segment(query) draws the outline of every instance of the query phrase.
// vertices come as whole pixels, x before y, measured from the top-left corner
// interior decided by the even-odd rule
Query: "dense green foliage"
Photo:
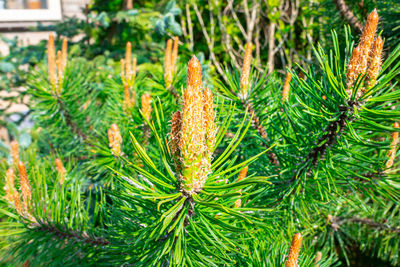
[[[369,86],[371,75],[359,74],[350,87],[351,56],[360,38],[347,26],[331,32],[329,40],[321,23],[324,5],[316,9],[315,1],[302,1],[286,6],[278,1],[266,1],[256,7],[249,3],[247,12],[238,8],[243,1],[232,1],[232,10],[220,1],[182,3],[149,1],[137,2],[130,9],[127,1],[95,1],[88,9],[90,21],[79,25],[86,35],[79,45],[71,42],[65,69],[52,54],[52,42],[48,46],[49,58],[31,63],[36,66],[26,76],[33,126],[30,135],[13,130],[14,139],[19,142],[19,152],[14,142],[1,150],[0,176],[0,261],[7,266],[57,266],[61,265],[96,266],[248,266],[296,266],[288,264],[290,242],[297,232],[303,235],[298,266],[366,266],[373,258],[375,266],[399,265],[400,201],[400,162],[394,141],[400,129],[394,124],[400,118],[398,78],[400,71],[400,47],[387,31],[387,50],[376,82]],[[275,69],[290,67],[286,79],[277,71],[268,72],[268,54],[257,52],[257,34],[244,36],[235,18],[246,24],[246,12],[257,14],[257,21],[269,27],[276,22],[275,42],[280,47],[272,63]],[[179,59],[172,64],[171,81],[168,80],[168,49],[163,53],[166,37],[180,34]],[[246,40],[255,42],[254,59],[245,55]],[[77,34],[65,24],[57,26],[62,35]],[[359,9],[351,5],[357,15],[375,6],[365,0],[366,6]],[[231,55],[224,34],[233,35]],[[188,178],[192,173],[198,190],[190,191],[192,185]],[[188,14],[192,19],[194,37],[189,35]],[[54,46],[62,51],[62,41],[59,34]],[[288,16],[297,9],[298,13],[292,22]],[[211,122],[215,124],[215,131],[206,132]],[[11,172],[15,173],[15,185],[9,181]],[[194,51],[203,52],[192,58],[187,57]],[[212,42],[201,37],[208,34],[213,38]],[[181,120],[176,120],[176,111],[181,111]],[[388,8],[382,16],[393,14]],[[178,135],[179,147],[173,143]],[[324,41],[312,47],[319,38]],[[245,68],[247,59],[252,69]],[[173,129],[180,122],[178,133]],[[203,185],[199,177],[206,177]],[[321,254],[320,263],[314,261]]]

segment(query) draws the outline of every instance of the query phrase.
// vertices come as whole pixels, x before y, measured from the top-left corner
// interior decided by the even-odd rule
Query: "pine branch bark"
[[[72,239],[92,245],[97,246],[104,246],[109,244],[109,241],[101,237],[91,236],[84,232],[80,232],[67,230],[63,231],[55,226],[53,225],[48,224],[47,222],[42,222],[44,223],[35,223],[34,226],[33,230],[47,232],[52,233],[56,236],[61,239]]]
[[[73,133],[74,133],[80,138],[84,140],[88,140],[88,136],[81,131],[77,125],[73,120],[71,115],[69,113],[65,106],[64,102],[58,97],[57,98],[57,103],[59,104],[60,110],[64,117],[67,125],[69,126]]]
[[[337,142],[337,138],[346,128],[346,126],[349,121],[349,115],[348,113],[349,107],[341,106],[340,108],[341,112],[337,120],[334,121],[329,124],[326,129],[327,133],[318,139],[317,144],[322,144],[315,147],[309,154],[306,161],[311,160],[312,162],[312,166],[316,166],[320,158],[325,155],[327,148],[333,145]]]
[[[365,225],[370,228],[376,229],[380,229],[392,233],[400,233],[400,227],[390,226],[384,223],[380,223],[368,218],[350,217],[351,218],[337,217],[330,218],[332,228],[337,229],[343,224],[346,223],[356,223]]]
[[[247,101],[242,101],[243,106],[253,115],[252,120],[252,125],[262,139],[265,141],[260,144],[265,148],[267,149],[271,148],[265,143],[266,142],[268,141],[268,137],[266,131],[264,127],[261,123],[259,117],[253,107],[252,104]],[[275,166],[279,166],[279,161],[278,163],[277,157],[273,152],[269,151],[268,153],[268,157],[271,163],[275,165]]]
[[[352,10],[350,8],[345,2],[344,0],[334,0],[334,2],[337,8],[341,15],[351,26],[357,33],[361,33],[363,28],[363,26],[362,24],[354,14]]]
[[[326,128],[327,133],[322,136],[317,140],[316,144],[322,144],[316,146],[310,151],[305,159],[300,165],[301,166],[305,164],[310,161],[313,163],[307,168],[305,170],[308,175],[312,167],[316,167],[319,161],[325,154],[328,148],[333,145],[337,142],[337,138],[341,135],[346,128],[347,124],[352,120],[351,116],[352,115],[348,113],[354,105],[360,105],[356,102],[350,101],[347,106],[339,106],[340,114],[338,119],[331,122]],[[291,183],[295,181],[298,177],[296,174],[289,182]],[[295,188],[293,188],[290,194],[295,193]]]
[[[172,85],[167,88],[167,89],[174,98],[177,105],[179,103],[181,98],[174,86],[173,87]]]

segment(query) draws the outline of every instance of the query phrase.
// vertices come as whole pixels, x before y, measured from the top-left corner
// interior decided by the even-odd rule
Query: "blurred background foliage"
[[[227,62],[238,68],[242,63],[246,41],[252,41],[255,46],[255,68],[262,72],[285,74],[287,69],[313,66],[316,60],[312,56],[314,46],[319,43],[324,47],[332,47],[331,30],[337,30],[339,41],[345,41],[344,25],[349,24],[355,34],[359,32],[368,13],[377,8],[381,17],[380,24],[385,42],[384,50],[389,50],[397,44],[400,31],[400,0],[357,0],[353,1],[335,0],[205,0],[186,1],[182,0],[142,1],[122,0],[108,1],[94,0],[84,9],[85,19],[67,18],[60,22],[47,27],[39,23],[32,31],[52,31],[56,33],[56,41],[59,45],[63,36],[69,39],[70,54],[97,61],[99,65],[118,67],[118,63],[123,54],[126,42],[131,41],[133,53],[142,69],[146,69],[150,76],[154,63],[160,68],[160,60],[163,56],[166,40],[174,36],[180,36],[180,57],[185,61],[194,53],[204,62],[205,75],[209,75],[211,79],[221,77],[226,80],[224,72]],[[26,102],[27,74],[41,61],[46,57],[46,39],[35,45],[27,44],[16,38],[8,39],[0,35],[2,41],[9,45],[9,55],[0,55],[0,91],[18,92],[2,99],[8,104],[0,108],[0,127],[5,127],[11,133],[29,116],[30,111],[19,114],[7,111],[12,104]],[[10,139],[17,138],[16,134],[10,134]]]
[[[166,40],[172,36],[180,36],[180,55],[188,57],[194,53],[202,52],[211,64],[212,74],[223,75],[223,62],[232,62],[236,67],[240,65],[246,41],[252,41],[255,45],[256,69],[285,72],[286,68],[296,67],[296,63],[304,67],[313,64],[312,49],[318,43],[325,47],[331,43],[330,32],[336,29],[340,39],[345,40],[343,26],[349,23],[355,33],[359,31],[357,24],[362,26],[368,13],[377,8],[381,17],[380,22],[387,50],[397,44],[396,36],[400,33],[400,2],[396,0],[379,1],[375,0],[357,0],[353,1],[335,0],[242,0],[148,1],[119,0],[111,1],[94,0],[84,10],[86,19],[66,18],[61,22],[51,26],[38,25],[34,30],[47,30],[57,32],[58,41],[64,36],[69,38],[71,44],[76,44],[75,53],[90,59],[100,55],[112,59],[119,59],[123,53],[126,42],[131,41],[133,50],[138,59],[139,64],[146,62],[157,62],[162,56]],[[35,66],[44,57],[46,49],[46,41],[34,46],[21,43],[16,39],[10,40],[2,39],[10,45],[10,55],[0,57],[0,90],[7,90],[25,84],[27,68]],[[344,14],[352,12],[356,23],[348,20]]]
[[[344,25],[349,24],[354,34],[358,32],[369,12],[377,8],[381,17],[380,24],[385,42],[385,50],[391,50],[399,43],[396,37],[400,36],[400,0],[353,0],[235,0],[149,1],[116,0],[112,1],[93,0],[85,9],[86,19],[66,18],[61,22],[50,26],[37,25],[33,30],[47,31],[55,31],[58,48],[63,37],[67,37],[69,41],[69,55],[76,57],[81,57],[91,62],[95,67],[108,69],[97,73],[99,82],[91,85],[98,93],[100,98],[108,93],[102,82],[109,73],[117,72],[119,61],[124,55],[126,42],[131,41],[133,54],[137,57],[140,70],[143,75],[151,76],[153,67],[161,68],[166,40],[174,36],[179,36],[180,40],[179,55],[182,62],[186,62],[192,54],[197,54],[205,71],[206,80],[217,78],[226,79],[225,63],[230,63],[239,69],[242,64],[245,44],[251,40],[254,44],[255,68],[262,72],[275,73],[277,77],[286,73],[286,69],[311,67],[316,63],[312,48],[319,42],[323,47],[332,47],[331,31],[335,29],[341,42],[345,43]],[[10,46],[10,54],[0,56],[0,91],[14,91],[20,88],[27,88],[27,79],[29,71],[38,67],[38,63],[46,59],[47,41],[45,40],[36,45],[26,44],[17,39],[1,39]],[[27,148],[31,143],[39,142],[38,135],[41,128],[23,129],[18,125],[31,113],[20,114],[16,119],[10,119],[15,114],[6,112],[9,105],[23,101],[25,90],[19,90],[17,95],[4,98],[10,104],[0,110],[0,126],[7,129],[11,139],[17,139],[22,149]],[[364,266],[373,262],[374,266],[387,266],[385,262],[378,262],[363,255],[363,259],[367,261]],[[0,142],[0,156],[8,155],[8,144]],[[359,256],[356,250],[354,258]]]

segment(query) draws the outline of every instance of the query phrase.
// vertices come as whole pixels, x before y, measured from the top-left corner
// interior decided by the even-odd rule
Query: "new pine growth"
[[[20,183],[21,193],[23,201],[23,209],[25,213],[28,213],[29,211],[29,205],[31,198],[31,188],[29,182],[27,173],[26,168],[24,163],[20,161],[18,164],[18,167],[20,179]]]
[[[215,144],[215,130],[214,113],[212,101],[213,99],[211,91],[207,88],[203,93],[201,70],[201,65],[197,58],[193,56],[188,65],[187,80],[187,87],[184,93],[183,104],[183,109],[181,115],[181,125],[178,123],[180,115],[175,114],[171,131],[171,141],[172,151],[179,151],[180,155],[177,158],[180,162],[181,171],[179,176],[181,181],[181,189],[189,195],[198,193],[202,188],[210,171],[213,147]],[[179,150],[175,147],[177,138],[179,138]],[[180,134],[176,133],[180,126]]]
[[[299,233],[298,233],[294,235],[289,251],[285,265],[285,267],[297,267],[299,254],[302,242],[302,235]]]
[[[397,150],[397,146],[399,142],[399,132],[397,131],[395,132],[393,132],[391,138],[392,136],[391,148],[388,153],[388,160],[386,164],[386,168],[388,169],[392,167],[393,166],[396,155]],[[400,127],[399,123],[397,122],[395,122],[393,126],[393,128],[399,129]]]
[[[165,50],[164,67],[164,75],[165,87],[167,88],[171,87],[174,76],[176,72],[176,64],[178,57],[179,38],[174,36],[174,40],[170,39],[167,41]]]
[[[58,158],[56,158],[55,163],[57,172],[58,172],[60,178],[59,179],[59,183],[61,186],[64,182],[65,177],[66,173],[66,170],[64,166],[63,165],[62,161]]]
[[[122,142],[122,138],[118,126],[114,122],[108,130],[109,147],[110,147],[113,154],[113,155],[118,156],[120,156],[122,151],[121,150]]]
[[[288,100],[289,96],[290,84],[291,78],[291,74],[288,72],[287,72],[283,88],[282,93],[282,102],[284,102]]]
[[[240,83],[241,95],[243,99],[247,99],[250,83],[249,79],[251,67],[252,51],[253,44],[250,41],[246,46],[245,54],[243,62],[240,80]]]
[[[380,69],[381,59],[382,43],[380,37],[375,39],[375,34],[379,20],[378,14],[376,9],[370,13],[363,31],[359,45],[354,49],[347,67],[346,78],[347,89],[346,90],[348,95],[352,96],[353,88],[358,77],[366,75],[367,78],[366,83],[367,89],[374,85]],[[361,97],[366,91],[365,87],[361,85],[357,93],[357,98]]]
[[[18,164],[19,160],[19,143],[15,140],[13,140],[10,144],[10,149],[12,160],[14,165]]]
[[[48,60],[48,75],[51,87],[53,92],[57,94],[60,94],[62,90],[62,83],[64,78],[64,74],[67,63],[67,53],[68,43],[66,38],[63,38],[61,51],[56,51],[54,41],[54,34],[49,35],[47,56]]]
[[[367,89],[369,89],[373,87],[376,83],[377,78],[379,74],[381,66],[381,58],[383,45],[383,41],[381,37],[379,35],[375,40],[373,45],[371,51],[369,58],[369,64],[366,77]]]
[[[149,121],[150,121],[151,117],[151,112],[152,108],[151,107],[151,95],[147,93],[146,93],[141,96],[141,104],[143,116]]]
[[[135,96],[136,94],[133,88],[136,76],[137,59],[134,56],[132,59],[132,47],[131,42],[127,42],[126,46],[125,59],[120,59],[121,72],[120,70],[121,76],[121,80],[123,84],[124,92],[124,99],[123,106],[125,110],[130,108],[135,105]]]

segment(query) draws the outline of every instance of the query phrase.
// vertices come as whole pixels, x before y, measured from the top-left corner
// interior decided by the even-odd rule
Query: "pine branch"
[[[194,207],[195,203],[193,199],[190,195],[183,191],[182,192],[182,197],[186,198],[184,203],[183,203],[181,207],[174,217],[173,216],[172,222],[175,222],[180,216],[184,210],[183,207],[188,204],[189,206],[189,210],[188,210],[184,220],[184,227],[187,227],[189,224],[189,218],[192,218],[195,212],[194,211]],[[165,236],[160,239],[160,241],[164,241],[168,239],[173,233],[174,235],[174,231],[169,231]],[[178,198],[177,201],[178,201],[182,198]]]
[[[57,98],[57,103],[58,103],[60,107],[60,111],[63,115],[68,126],[69,126],[73,133],[74,133],[79,137],[84,140],[88,140],[88,136],[81,131],[75,122],[74,123],[72,117],[67,110],[63,101],[58,97]]]
[[[341,113],[338,118],[338,119],[332,122],[327,126],[326,131],[327,133],[318,139],[317,144],[321,144],[312,150],[307,157],[306,161],[312,160],[312,166],[316,166],[319,158],[325,155],[327,148],[335,144],[339,135],[346,129],[346,124],[350,121],[349,116],[347,113],[349,111],[352,103],[349,103],[350,107],[342,106],[339,107]]]
[[[167,90],[172,94],[174,98],[176,103],[178,104],[180,100],[180,96],[176,90],[175,87],[173,87],[172,85],[168,87]]]
[[[322,144],[313,148],[309,153],[304,161],[299,165],[302,166],[311,160],[312,164],[307,168],[305,170],[308,175],[311,169],[311,168],[316,166],[319,159],[325,155],[327,148],[335,144],[339,135],[345,130],[347,125],[353,118],[350,118],[351,114],[347,114],[351,109],[354,105],[359,105],[359,103],[350,100],[348,103],[348,106],[339,106],[340,114],[337,120],[332,121],[327,127],[325,131],[328,132],[318,139],[317,144]],[[291,183],[295,181],[298,176],[296,174],[289,182]],[[293,188],[290,194],[295,193],[295,188]]]
[[[268,137],[265,129],[261,123],[259,118],[252,105],[252,104],[247,101],[242,101],[243,106],[251,113],[249,114],[253,114],[252,121],[252,125],[259,135],[263,140],[268,141]],[[269,151],[268,153],[268,157],[271,163],[279,167],[279,163],[275,154],[274,153]],[[260,143],[264,148],[269,149],[270,147],[264,142]]]
[[[400,235],[400,229],[399,227],[389,226],[383,223],[379,223],[371,219],[365,218],[352,217],[350,218],[337,217],[333,217],[330,219],[332,228],[336,230],[343,224],[346,223],[359,223],[367,226],[368,227],[376,229],[381,229],[387,231],[391,233],[399,233]]]
[[[350,8],[345,2],[344,0],[334,0],[335,4],[341,15],[351,26],[353,29],[357,31],[357,33],[361,33],[363,28],[363,26],[362,24],[354,14],[352,10]]]
[[[31,230],[33,230],[53,233],[56,236],[61,239],[73,239],[84,242],[84,243],[96,246],[104,246],[109,244],[109,241],[101,237],[91,236],[84,232],[71,231],[66,229],[63,231],[53,225],[49,225],[46,221],[41,223],[36,223],[32,226],[36,227]]]
[[[381,170],[374,172],[373,173],[369,172],[362,174],[362,176],[369,179],[373,179],[378,180],[384,177],[385,177],[385,173]],[[353,180],[361,182],[365,182],[367,181],[359,177],[353,177]]]

